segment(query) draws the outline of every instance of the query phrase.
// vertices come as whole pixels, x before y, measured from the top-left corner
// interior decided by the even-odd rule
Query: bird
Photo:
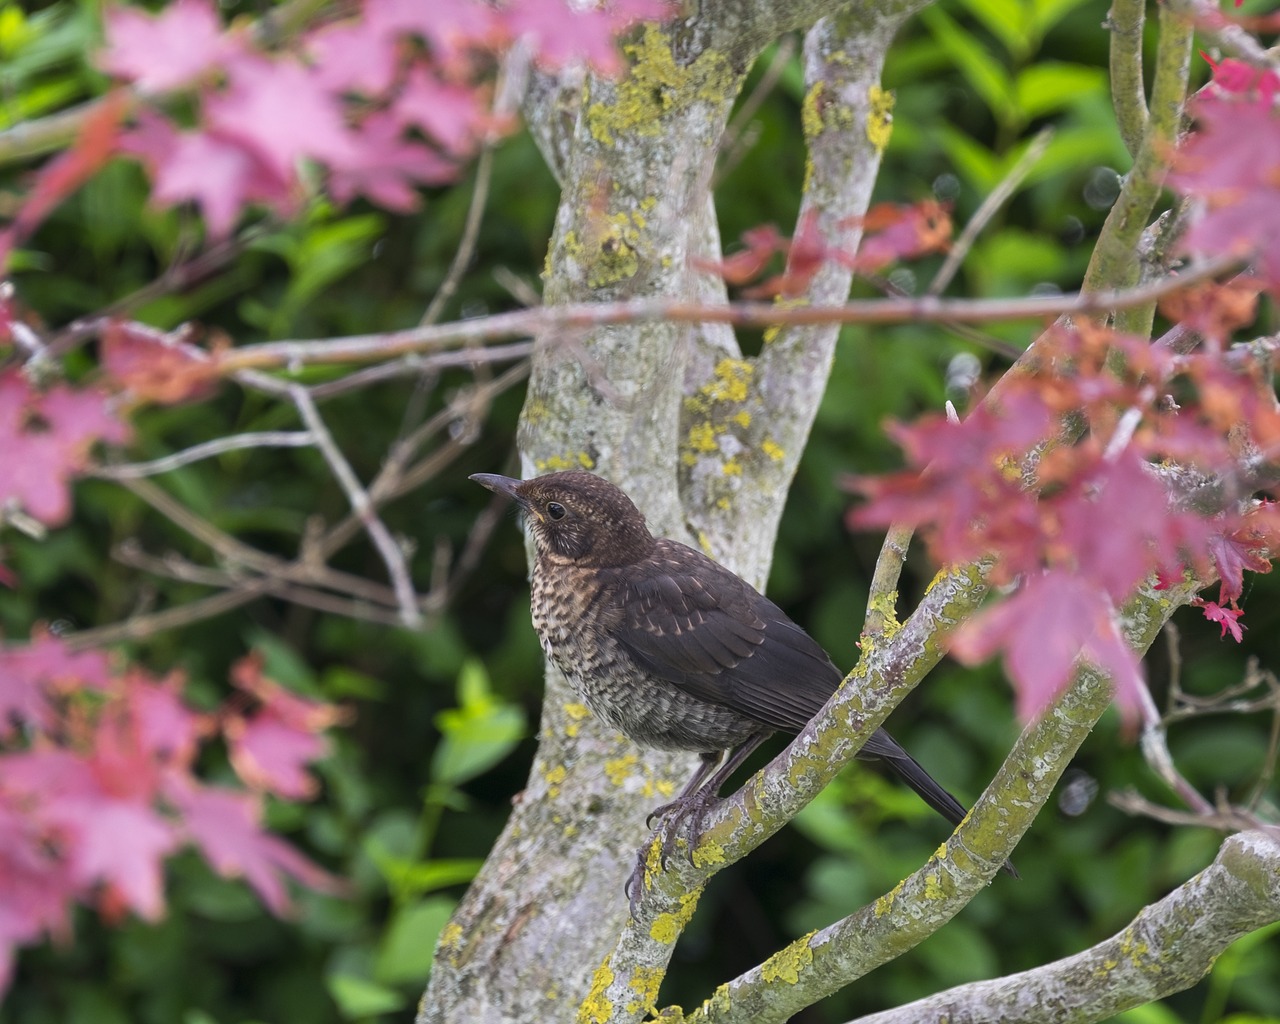
[[[531,580],[531,614],[542,648],[593,713],[642,747],[697,752],[700,763],[682,792],[648,816],[661,822],[663,864],[682,829],[693,851],[705,813],[731,775],[758,746],[774,733],[796,734],[813,718],[844,679],[827,652],[779,607],[734,572],[688,544],[651,534],[644,515],[626,493],[603,477],[575,469],[521,480],[495,474],[474,474],[469,479],[514,501],[531,531],[536,551]],[[882,762],[953,826],[967,815],[964,806],[938,782],[882,727],[866,741],[858,757]],[[627,886],[634,912],[639,879],[635,873]]]

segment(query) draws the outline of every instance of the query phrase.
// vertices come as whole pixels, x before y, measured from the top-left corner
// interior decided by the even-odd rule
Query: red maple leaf
[[[1243,616],[1243,612],[1240,608],[1224,607],[1212,601],[1197,601],[1208,621],[1218,623],[1221,628],[1220,639],[1225,637],[1229,631],[1237,643],[1242,643],[1244,627],[1238,620]]]
[[[261,823],[261,805],[258,796],[228,789],[187,783],[169,788],[167,796],[181,814],[184,832],[214,869],[224,877],[243,877],[275,914],[284,914],[289,908],[288,895],[283,883],[285,877],[291,877],[316,890],[334,892],[340,889],[338,882],[280,839],[266,832]]]
[[[154,181],[149,200],[161,206],[196,202],[212,235],[221,237],[230,233],[245,206],[259,202],[286,216],[297,206],[293,176],[280,176],[252,147],[214,131],[178,131],[164,118],[150,111],[139,115],[137,126],[122,139],[122,150],[139,158],[148,168]]]
[[[205,105],[205,123],[221,137],[244,143],[281,181],[293,181],[299,161],[308,158],[323,162],[351,160],[359,150],[355,139],[346,125],[342,103],[313,69],[288,58],[269,60],[257,55],[244,55],[226,68],[230,84],[226,90],[209,97]]]
[[[139,323],[112,321],[103,334],[101,346],[101,364],[108,377],[119,386],[126,388],[135,399],[163,404],[174,404],[206,396],[215,388],[219,375],[213,360],[199,358],[190,348],[179,345],[183,335],[169,335]]]
[[[561,0],[513,0],[500,15],[504,27],[514,36],[529,40],[540,62],[555,69],[576,62],[588,63],[601,74],[613,76],[621,73],[624,66],[613,40],[618,34],[638,21],[660,21],[670,13],[668,6],[656,0],[617,0],[604,8],[578,7]]]
[[[69,149],[54,158],[39,171],[16,216],[4,231],[0,231],[0,270],[5,266],[9,252],[32,232],[57,205],[97,172],[116,151],[120,123],[128,102],[122,92],[116,91],[107,95],[88,115],[77,139]]]
[[[104,396],[96,390],[57,385],[42,393],[33,391],[18,371],[0,372],[0,443],[7,455],[0,473],[0,505],[13,500],[34,517],[50,525],[61,525],[70,515],[69,479],[88,466],[90,449],[99,439],[121,444],[129,438],[129,428],[109,412]]]
[[[224,33],[214,5],[206,0],[177,0],[153,15],[135,8],[115,7],[107,11],[105,18],[106,47],[100,52],[97,63],[108,73],[132,82],[142,93],[156,93],[184,87],[218,69],[242,50],[239,35],[234,32]]]
[[[254,714],[228,714],[223,725],[232,765],[246,785],[292,799],[307,798],[314,794],[316,784],[305,765],[325,755],[327,744],[321,732],[350,716],[347,711],[333,705],[297,696],[262,674],[262,657],[255,653],[238,660],[232,668],[232,680],[242,691],[256,699],[258,706]]]
[[[1019,716],[1027,721],[1041,713],[1068,685],[1082,656],[1110,674],[1122,708],[1136,709],[1136,687],[1143,685],[1136,657],[1117,632],[1111,601],[1087,580],[1066,570],[1053,570],[1028,578],[1015,594],[989,607],[957,631],[949,651],[964,663],[974,664],[1001,652],[1007,673],[1015,689]]]
[[[947,250],[951,240],[950,205],[933,199],[914,204],[885,203],[874,206],[862,217],[850,222],[847,226],[860,226],[865,233],[856,254],[844,254],[842,261],[852,269],[864,273],[874,273],[895,262]]]

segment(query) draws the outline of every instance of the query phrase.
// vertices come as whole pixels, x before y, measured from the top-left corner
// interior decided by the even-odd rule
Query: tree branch
[[[1280,841],[1259,832],[1245,832],[1225,840],[1213,864],[1164,898],[1142,910],[1126,928],[1105,941],[1071,957],[1002,978],[963,985],[928,998],[858,1019],[854,1024],[978,1024],[998,1020],[1005,1024],[1037,1024],[1046,1020],[1097,1021],[1188,988],[1207,974],[1218,956],[1235,940],[1280,918]]]

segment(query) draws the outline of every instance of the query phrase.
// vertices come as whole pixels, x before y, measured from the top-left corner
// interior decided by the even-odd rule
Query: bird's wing
[[[690,547],[662,540],[643,573],[619,572],[613,578],[619,616],[613,636],[651,674],[671,682],[697,698],[728,707],[771,728],[796,732],[819,710],[843,678],[822,648],[776,606],[730,571]]]

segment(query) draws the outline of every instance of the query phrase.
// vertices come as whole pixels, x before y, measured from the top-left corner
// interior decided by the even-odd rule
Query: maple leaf
[[[1142,685],[1137,659],[1116,630],[1112,605],[1090,582],[1069,571],[1056,569],[1028,578],[1016,593],[986,609],[959,629],[951,641],[950,653],[966,664],[976,664],[999,652],[1015,690],[1019,718],[1029,721],[1044,711],[1071,681],[1079,658],[1088,659],[1111,676],[1122,707],[1136,707],[1135,687]]]
[[[423,145],[405,139],[399,119],[388,111],[368,116],[360,128],[360,136],[365,144],[352,154],[331,164],[328,188],[337,201],[346,202],[358,194],[365,195],[385,208],[405,212],[415,209],[421,200],[415,186],[443,184],[456,179],[458,167]]]
[[[98,439],[122,444],[129,437],[128,427],[109,412],[104,398],[98,391],[58,385],[40,394],[32,390],[17,370],[0,373],[0,440],[8,457],[0,474],[0,505],[13,500],[34,517],[49,525],[60,525],[70,514],[69,479],[88,466],[90,449]]]
[[[185,834],[215,870],[224,877],[242,877],[277,916],[289,910],[289,899],[283,883],[285,877],[292,877],[313,890],[334,892],[341,888],[336,880],[280,839],[265,832],[260,822],[261,806],[258,796],[228,789],[188,783],[170,788],[167,796],[181,814]]]
[[[1243,613],[1242,609],[1225,607],[1210,601],[1199,601],[1198,603],[1202,609],[1204,615],[1209,621],[1219,624],[1221,628],[1220,639],[1225,637],[1229,631],[1237,643],[1242,643],[1244,627],[1238,620],[1242,617]]]
[[[68,649],[64,641],[45,632],[37,632],[31,643],[23,646],[0,648],[0,740],[11,736],[14,722],[47,730],[52,720],[48,696],[57,691],[69,691],[79,688],[106,689],[111,683],[108,659],[101,651],[74,652]]]
[[[106,47],[98,54],[97,63],[106,73],[131,81],[143,93],[163,92],[192,84],[242,51],[239,33],[223,31],[214,5],[206,0],[176,0],[154,15],[135,8],[113,7],[105,15]]]
[[[207,396],[214,389],[219,376],[217,368],[211,360],[198,358],[189,348],[180,345],[184,334],[166,334],[142,324],[111,321],[102,335],[101,364],[108,377],[140,401],[153,401],[160,404],[174,404]]]
[[[293,181],[299,160],[308,158],[323,162],[354,159],[359,149],[345,122],[341,103],[314,70],[286,57],[274,60],[247,54],[228,67],[229,88],[209,98],[205,105],[205,122],[217,135],[244,143],[282,181]]]
[[[0,996],[11,982],[14,950],[18,946],[33,942],[46,934],[64,933],[68,929],[67,901],[65,894],[72,884],[65,865],[54,855],[46,835],[28,813],[26,801],[19,802],[6,792],[3,785],[4,757],[0,755]]]
[[[232,680],[236,686],[256,699],[259,706],[253,715],[228,715],[223,725],[232,764],[243,781],[249,786],[272,792],[287,798],[306,798],[314,794],[316,783],[304,766],[324,755],[328,744],[320,732],[350,717],[346,710],[323,702],[299,697],[262,674],[262,657],[254,652],[236,662],[232,669]]]
[[[502,41],[503,31],[499,13],[474,0],[434,0],[429,6],[418,0],[366,0],[364,21],[375,31],[391,37],[403,34],[418,35],[430,44],[435,64],[440,67],[451,67],[461,63],[466,50],[495,47]]]
[[[211,235],[224,238],[233,229],[244,207],[255,202],[263,203],[282,215],[288,215],[297,204],[292,175],[280,176],[256,152],[239,140],[228,138],[215,131],[178,132],[166,119],[148,111],[139,116],[137,127],[122,139],[122,150],[135,156],[147,166],[153,181],[150,200],[161,207],[192,201],[198,205]]]
[[[1197,126],[1175,154],[1169,179],[1171,188],[1203,200],[1204,210],[1194,219],[1178,246],[1182,252],[1213,254],[1257,252],[1263,278],[1273,291],[1280,286],[1280,234],[1268,229],[1280,216],[1280,117],[1270,104],[1244,99],[1234,93],[1201,93],[1189,107]]]
[[[484,98],[478,90],[443,81],[419,65],[409,72],[403,88],[391,108],[400,125],[417,127],[449,154],[456,157],[464,157],[471,154],[486,126],[487,112]]]
[[[330,24],[308,35],[306,47],[319,81],[332,93],[353,92],[371,98],[380,97],[390,90],[398,75],[403,61],[398,41],[371,17]]]
[[[16,216],[0,235],[0,270],[5,266],[9,252],[32,232],[57,205],[97,172],[116,151],[120,123],[128,103],[123,93],[116,91],[107,95],[88,115],[78,137],[70,148],[53,159],[39,171]]]
[[[865,233],[856,254],[844,254],[842,261],[853,270],[864,273],[876,272],[896,261],[915,258],[932,253],[947,251],[951,240],[950,205],[933,199],[914,204],[881,203],[873,207],[862,217],[854,219],[841,226],[860,226]]]

